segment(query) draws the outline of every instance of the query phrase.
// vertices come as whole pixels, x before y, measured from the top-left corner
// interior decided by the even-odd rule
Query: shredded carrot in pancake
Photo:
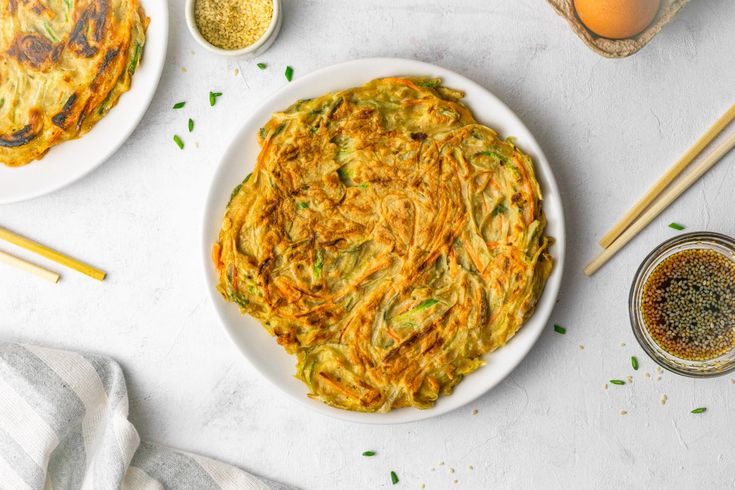
[[[297,361],[296,376],[310,388],[310,397],[342,409],[370,412],[406,407],[427,408],[446,395],[468,374],[484,365],[483,356],[508,341],[531,314],[553,267],[539,189],[531,159],[510,141],[477,122],[461,101],[462,93],[443,86],[436,80],[392,77],[298,103],[274,115],[258,134],[261,148],[252,176],[234,191],[212,256],[219,272],[218,291],[260,322]]]

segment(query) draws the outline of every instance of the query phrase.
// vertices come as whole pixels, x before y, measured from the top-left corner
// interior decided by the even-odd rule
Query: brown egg
[[[632,37],[643,31],[654,20],[660,5],[660,0],[574,0],[574,4],[578,17],[589,30],[602,37],[613,39],[624,39]]]

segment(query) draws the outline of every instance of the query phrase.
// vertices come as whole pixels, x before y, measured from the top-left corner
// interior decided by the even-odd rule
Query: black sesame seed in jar
[[[674,356],[688,360],[709,360],[722,355],[735,348],[735,262],[719,252],[703,249],[690,249],[674,254],[662,261],[651,274],[645,284],[642,297],[642,311],[646,330],[660,347]]]

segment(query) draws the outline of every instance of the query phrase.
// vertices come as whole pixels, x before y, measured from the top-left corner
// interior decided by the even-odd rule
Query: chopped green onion
[[[399,482],[399,479],[395,471],[391,471],[390,473],[392,484],[395,485]]]
[[[179,148],[183,150],[184,148],[184,143],[180,137],[181,136],[175,135],[174,134],[173,139],[174,141]]]
[[[192,132],[194,128],[194,123],[193,119],[189,118],[188,123],[188,128],[189,132]]]
[[[680,231],[685,229],[685,227],[684,226],[677,223],[670,223],[668,226],[673,229]]]
[[[699,414],[704,412],[708,409],[705,407],[701,407],[694,409],[690,412],[693,414]]]
[[[306,202],[299,202],[298,201],[297,206],[300,209],[304,209],[309,207],[309,204]]]
[[[631,364],[634,370],[638,370],[639,366],[639,364],[637,358],[634,356],[632,356],[631,359]]]
[[[286,123],[282,123],[275,129],[271,137],[272,138],[280,134],[284,129],[286,125]]]
[[[267,66],[265,63],[260,62],[259,64],[258,62],[256,66],[261,70],[265,70]]]
[[[617,379],[613,379],[609,381],[611,384],[620,385],[624,385],[626,384],[625,381]]]
[[[374,451],[366,451],[362,453],[362,456],[369,457],[375,456],[376,454],[376,452]]]
[[[209,94],[209,98],[210,106],[214,106],[216,102],[216,98],[223,95],[221,92],[211,92],[210,90]]]
[[[252,174],[248,174],[243,181],[234,188],[231,194],[230,198],[228,202],[228,207],[234,198],[239,192],[244,184],[248,181]]]
[[[64,0],[64,3],[68,6],[66,7],[70,9],[72,8],[72,4],[73,0]]]
[[[507,210],[506,206],[501,202],[495,207],[491,213],[491,216],[494,217],[498,215],[498,214],[505,213]]]
[[[557,324],[554,324],[554,331],[557,333],[562,334],[562,335],[566,333],[566,328],[561,326]]]
[[[349,181],[350,176],[348,170],[343,167],[341,167],[337,169],[337,173],[340,180],[343,184],[347,184]]]
[[[44,22],[44,28],[53,42],[57,42],[60,40],[51,26],[48,22]]]
[[[98,114],[102,114],[106,111],[108,107],[107,107],[110,101],[115,94],[111,90],[101,104],[98,110]]]
[[[496,158],[502,162],[507,162],[508,158],[496,152],[492,151],[480,151],[482,152],[478,152],[475,156],[481,155],[483,156],[487,156]]]
[[[178,102],[173,105],[173,109],[180,109],[184,107],[186,103],[185,101],[180,101],[182,102]]]
[[[136,70],[141,55],[142,49],[142,45],[138,42],[136,42],[135,50],[132,56],[128,65],[128,71],[130,75],[133,75]]]
[[[293,69],[291,66],[287,66],[285,72],[285,78],[290,82],[292,81],[293,75]]]
[[[316,260],[313,269],[315,278],[319,279],[321,276],[321,274],[323,266],[323,252],[321,249],[316,252]]]
[[[441,81],[439,80],[427,80],[423,81],[420,81],[415,84],[422,87],[432,88],[435,88],[441,85]]]
[[[440,302],[436,299],[431,298],[433,299],[428,299],[421,302],[413,311],[415,312],[422,311]]]

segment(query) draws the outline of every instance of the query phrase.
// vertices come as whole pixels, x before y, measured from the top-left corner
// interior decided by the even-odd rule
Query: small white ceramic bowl
[[[206,49],[215,53],[226,56],[236,56],[249,55],[256,56],[262,54],[272,45],[279,33],[282,23],[282,9],[281,0],[273,0],[273,13],[271,21],[268,27],[264,33],[257,41],[250,45],[243,48],[234,50],[222,49],[208,42],[200,33],[195,20],[194,11],[194,7],[196,0],[187,0],[185,8],[186,21],[190,32],[196,41]]]

